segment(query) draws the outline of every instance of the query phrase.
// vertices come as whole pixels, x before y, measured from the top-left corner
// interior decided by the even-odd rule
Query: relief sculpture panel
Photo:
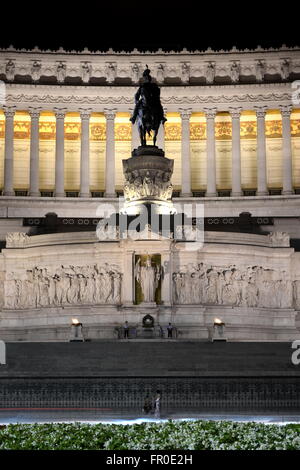
[[[232,306],[251,307],[284,308],[292,308],[293,304],[293,284],[286,271],[267,268],[260,266],[238,266],[234,265],[226,266],[213,266],[202,263],[196,264],[191,264],[184,266],[178,271],[173,273],[173,299],[175,304],[225,305]]]
[[[119,304],[121,300],[121,291],[122,275],[119,270],[118,266],[105,264],[101,265],[96,264],[91,266],[77,266],[37,267],[21,271],[13,271],[7,272],[4,283],[5,297],[5,308],[14,309],[37,308],[70,305],[115,304]]]

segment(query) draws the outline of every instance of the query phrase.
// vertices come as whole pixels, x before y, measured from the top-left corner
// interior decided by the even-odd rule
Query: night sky
[[[11,44],[18,48],[32,48],[37,45],[42,49],[56,50],[61,46],[67,50],[82,50],[85,46],[92,50],[106,50],[111,47],[116,50],[131,50],[135,47],[141,50],[155,50],[160,47],[164,50],[180,50],[184,47],[190,50],[204,50],[210,47],[215,50],[223,49],[228,50],[235,46],[241,49],[254,48],[258,45],[265,47],[278,47],[284,44],[289,46],[300,45],[300,39],[297,13],[290,6],[270,7],[268,11],[262,9],[263,2],[241,2],[235,7],[233,2],[223,2],[221,7],[217,1],[204,2],[210,6],[204,6],[199,0],[175,2],[165,1],[139,1],[127,0],[123,2],[108,0],[107,4],[102,0],[95,3],[89,2],[67,3],[62,0],[58,2],[27,2],[22,6],[11,5],[7,2],[2,6],[1,23],[0,47],[7,47]]]

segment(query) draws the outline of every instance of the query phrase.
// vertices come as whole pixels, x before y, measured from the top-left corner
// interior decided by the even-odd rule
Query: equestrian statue
[[[135,95],[135,108],[132,116],[130,120],[134,125],[137,120],[137,122],[141,144],[141,146],[146,146],[146,132],[150,137],[153,130],[153,145],[156,145],[157,136],[160,124],[164,125],[167,120],[164,116],[164,112],[160,100],[160,89],[157,84],[152,82],[152,78],[147,64],[143,75],[143,82],[139,88]]]

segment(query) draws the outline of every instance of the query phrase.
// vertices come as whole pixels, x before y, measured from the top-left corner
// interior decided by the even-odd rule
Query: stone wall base
[[[216,318],[225,323],[225,336],[228,341],[292,341],[300,338],[300,332],[295,321],[297,313],[294,309],[279,309],[214,306],[187,305],[175,306],[156,306],[144,308],[137,305],[117,306],[101,305],[103,306],[79,306],[60,308],[50,308],[26,310],[1,310],[0,315],[1,339],[5,341],[69,341],[71,334],[71,326],[72,318],[76,318],[83,324],[83,335],[86,340],[118,339],[118,329],[127,320],[131,328],[131,339],[135,339],[135,330],[139,331],[144,315],[149,314],[153,316],[155,325],[161,325],[164,331],[164,337],[166,338],[166,327],[170,321],[177,330],[177,340],[194,339],[211,341],[213,336],[213,326]]]

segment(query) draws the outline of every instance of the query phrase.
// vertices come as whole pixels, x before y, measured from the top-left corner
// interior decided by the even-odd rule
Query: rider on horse
[[[164,122],[168,120],[164,117],[164,112],[160,100],[160,89],[156,83],[152,83],[152,79],[147,64],[146,69],[143,73],[144,83],[139,88],[135,96],[135,108],[130,121],[134,124],[139,115],[139,130],[142,125],[145,134],[147,130],[149,135],[151,129],[155,131],[154,141],[156,141],[156,137],[160,123],[164,124]],[[142,145],[145,143],[142,138],[141,137]]]

